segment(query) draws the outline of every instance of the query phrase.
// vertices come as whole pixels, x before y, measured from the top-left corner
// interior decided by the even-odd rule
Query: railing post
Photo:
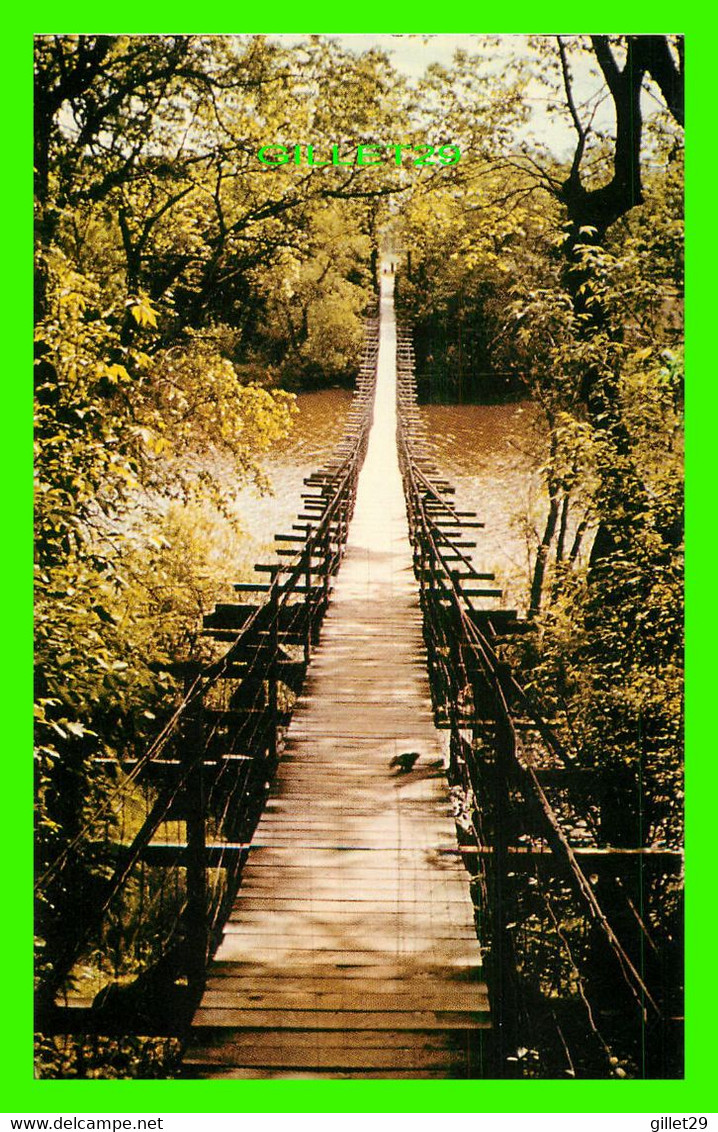
[[[426,585],[427,555],[426,536],[423,527],[420,527],[417,533],[420,552],[420,592],[422,597],[424,596]]]
[[[185,853],[187,898],[184,919],[185,965],[191,998],[199,999],[204,987],[208,949],[208,922],[206,856],[206,804],[203,768],[204,752],[202,717],[203,700],[199,698],[191,708],[184,731],[181,753],[183,763],[190,768],[184,788],[185,801],[186,847]],[[184,687],[187,693],[193,680],[189,676]]]
[[[305,613],[306,611],[304,638],[304,662],[308,665],[311,658],[311,651],[313,627],[312,588],[312,558],[314,551],[314,542],[308,540],[305,546],[306,559],[305,564]]]
[[[346,504],[346,495],[339,500],[337,511],[337,539],[338,553],[340,560],[343,556],[344,549],[346,518],[345,508]]]
[[[278,755],[278,655],[279,643],[278,623],[279,611],[279,589],[277,581],[279,567],[273,567],[270,576],[270,628],[269,641],[271,654],[268,671],[268,698],[270,719],[269,756],[274,764]]]
[[[513,965],[513,942],[508,926],[513,918],[509,890],[508,844],[511,819],[509,794],[510,766],[514,751],[514,736],[512,726],[502,710],[500,699],[497,694],[496,715],[496,736],[493,769],[493,871],[491,891],[492,899],[492,959],[494,994],[493,1008],[496,1034],[497,1068],[500,1076],[509,1076],[512,1063],[508,1061],[509,1056],[515,1056],[517,1045],[517,1009],[515,980],[516,974]]]
[[[329,570],[331,555],[331,521],[327,525],[323,540],[323,600],[325,604],[328,599],[329,589],[329,578],[330,574]]]

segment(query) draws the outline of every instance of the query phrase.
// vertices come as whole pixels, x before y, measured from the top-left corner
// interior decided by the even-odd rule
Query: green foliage
[[[522,109],[511,101],[512,61],[501,80],[507,97],[488,115],[481,114],[482,100],[460,59],[451,73],[435,73],[429,82],[447,91],[448,112],[475,145],[473,165],[459,184],[413,193],[400,223],[408,258],[399,285],[401,306],[417,325],[417,361],[426,396],[501,398],[524,392],[540,406],[550,439],[543,469],[549,506],[545,529],[534,538],[535,564],[529,600],[538,634],[514,649],[534,693],[561,725],[566,746],[587,766],[600,767],[623,784],[625,821],[605,834],[632,845],[681,842],[682,598],[682,173],[680,132],[666,114],[657,113],[645,126],[640,159],[650,155],[650,173],[643,175],[643,202],[626,201],[622,217],[602,234],[588,221],[579,228],[562,190],[570,174],[526,128]],[[598,192],[614,173],[613,137],[587,124],[605,89],[590,39],[564,44],[568,74],[563,76],[556,42],[537,36],[525,77],[550,92],[550,111],[572,118],[567,102],[575,67],[592,93],[580,107],[587,133],[574,158],[589,193]],[[609,47],[622,62],[626,47],[614,36]]]
[[[259,273],[258,289],[263,301],[262,336],[283,357],[282,372],[286,379],[298,381],[321,378],[343,381],[354,376],[362,339],[363,323],[369,279],[363,265],[368,262],[371,249],[369,238],[362,231],[363,217],[355,214],[352,227],[346,232],[348,208],[326,203],[310,214],[305,242],[300,249],[288,248],[279,253],[273,273]]]
[[[79,1038],[64,1036],[51,1038],[38,1035],[35,1042],[35,1076],[40,1079],[87,1079],[102,1080],[125,1079],[168,1079],[179,1075],[180,1042],[173,1038],[134,1037],[113,1038],[100,1036]]]
[[[58,244],[77,267],[100,284],[104,298],[126,306],[121,336],[126,345],[136,329],[159,330],[163,345],[188,328],[230,327],[235,333],[234,361],[250,361],[263,346],[258,324],[269,325],[269,339],[282,345],[275,363],[289,353],[292,371],[310,328],[304,324],[307,297],[302,289],[263,310],[263,299],[281,279],[287,255],[303,263],[320,250],[330,254],[333,277],[325,290],[339,289],[352,321],[371,295],[372,284],[365,272],[371,248],[357,239],[371,227],[370,206],[390,190],[377,177],[357,167],[329,169],[327,177],[293,163],[276,171],[260,165],[255,154],[269,142],[312,142],[318,150],[372,140],[388,120],[388,64],[378,52],[359,59],[317,36],[288,51],[260,37],[164,36],[38,37],[36,52],[36,202],[38,239],[43,247]],[[312,380],[334,378],[338,362],[331,353],[325,371],[320,340],[308,346]],[[301,337],[286,336],[286,311]],[[346,370],[355,331],[338,363]],[[296,58],[302,59],[302,82],[296,82]],[[331,202],[331,225],[324,222],[326,202]]]
[[[229,581],[249,575],[242,538],[209,503],[188,505],[175,502],[153,519],[143,510],[127,517],[123,533],[95,542],[91,559],[74,554],[63,563],[36,569],[36,861],[41,878],[48,865],[66,856],[64,869],[39,886],[38,978],[49,980],[68,924],[93,897],[96,882],[106,875],[113,859],[100,853],[100,844],[113,828],[117,834],[131,834],[133,791],[116,791],[123,778],[117,760],[141,755],[171,710],[177,696],[174,681],[154,666],[184,656],[209,659],[207,647],[198,635],[202,617],[220,597],[229,595]]]
[[[401,231],[410,257],[398,288],[398,308],[414,323],[417,354],[417,376],[421,395],[456,400],[504,400],[524,391],[523,374],[512,351],[498,348],[505,329],[505,314],[515,280],[542,275],[553,267],[545,249],[554,213],[536,194],[536,185],[519,172],[512,173],[509,184],[499,156],[476,162],[471,171],[463,170],[464,184],[437,186],[429,193],[414,193],[402,216]],[[484,148],[500,144],[501,130],[515,123],[511,101],[498,101],[505,115],[499,126],[493,118],[482,119]]]
[[[513,342],[524,353],[532,391],[544,410],[552,435],[551,455],[545,470],[548,487],[570,512],[569,535],[583,531],[595,538],[590,560],[555,543],[540,585],[533,595],[536,610],[541,602],[540,643],[533,672],[534,686],[565,722],[565,740],[585,764],[621,774],[627,793],[624,828],[611,830],[627,844],[682,843],[682,358],[680,346],[680,257],[676,252],[677,217],[666,206],[665,185],[658,181],[656,200],[647,201],[606,249],[590,245],[578,251],[588,305],[579,314],[560,283],[551,289],[517,288],[511,316],[519,328]],[[593,302],[601,309],[601,329],[591,326]],[[667,169],[667,180],[675,181],[675,169]]]

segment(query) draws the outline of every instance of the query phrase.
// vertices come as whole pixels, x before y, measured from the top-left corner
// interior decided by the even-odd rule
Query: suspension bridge
[[[302,511],[291,531],[276,535],[276,562],[256,567],[268,580],[236,584],[237,598],[205,617],[205,632],[225,651],[210,664],[187,660],[163,666],[185,686],[148,751],[104,768],[116,798],[134,799],[139,811],[131,836],[100,838],[101,812],[90,841],[105,870],[81,919],[56,923],[52,979],[38,1009],[38,1028],[46,1032],[178,1034],[184,1041],[183,1074],[203,1078],[473,1078],[489,1076],[609,1076],[630,1062],[640,1075],[676,1075],[681,1019],[680,981],[641,916],[643,886],[680,877],[681,854],[666,848],[608,845],[599,772],[578,765],[502,656],[501,643],[527,628],[514,611],[503,609],[493,576],[475,569],[471,553],[483,524],[453,503],[453,488],[432,464],[416,400],[410,329],[395,325],[392,276],[384,275],[378,317],[369,320],[359,378],[345,437],[328,464],[307,478]],[[146,921],[143,970],[133,978],[108,980],[98,995],[63,998],[62,987],[113,923]],[[46,889],[66,884],[77,845],[70,845],[42,878]],[[566,812],[583,815],[581,838],[571,837]]]

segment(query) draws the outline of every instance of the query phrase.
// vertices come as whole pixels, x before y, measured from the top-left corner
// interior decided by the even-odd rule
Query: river
[[[503,606],[526,610],[531,548],[536,546],[536,532],[542,528],[547,504],[540,473],[543,446],[534,406],[528,400],[504,405],[429,405],[422,408],[435,464],[455,487],[457,507],[461,510],[474,509],[486,528],[475,532],[477,545],[472,556],[479,570],[496,572],[497,583],[504,588]],[[272,559],[273,534],[290,530],[300,508],[304,477],[326,460],[341,435],[352,395],[346,390],[331,389],[298,395],[298,412],[291,435],[275,447],[262,464],[272,484],[272,494],[260,497],[250,488],[242,489],[237,498],[237,513],[246,536],[246,554],[251,561],[268,561]]]

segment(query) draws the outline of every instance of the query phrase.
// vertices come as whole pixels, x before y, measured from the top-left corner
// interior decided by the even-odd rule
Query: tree
[[[587,187],[584,180],[583,167],[592,128],[590,122],[584,123],[577,108],[566,43],[562,37],[557,37],[566,102],[577,136],[576,146],[569,174],[558,189],[558,197],[566,207],[570,224],[569,249],[585,241],[585,229],[595,229],[595,241],[601,244],[609,227],[628,211],[643,201],[642,170],[641,164],[643,125],[641,94],[647,74],[657,82],[666,100],[666,106],[679,124],[683,126],[683,40],[679,37],[673,42],[663,35],[614,37],[595,35],[590,37],[591,49],[599,66],[612,102],[615,116],[615,137],[612,147],[611,177],[605,184]],[[622,66],[618,53],[623,55]]]

